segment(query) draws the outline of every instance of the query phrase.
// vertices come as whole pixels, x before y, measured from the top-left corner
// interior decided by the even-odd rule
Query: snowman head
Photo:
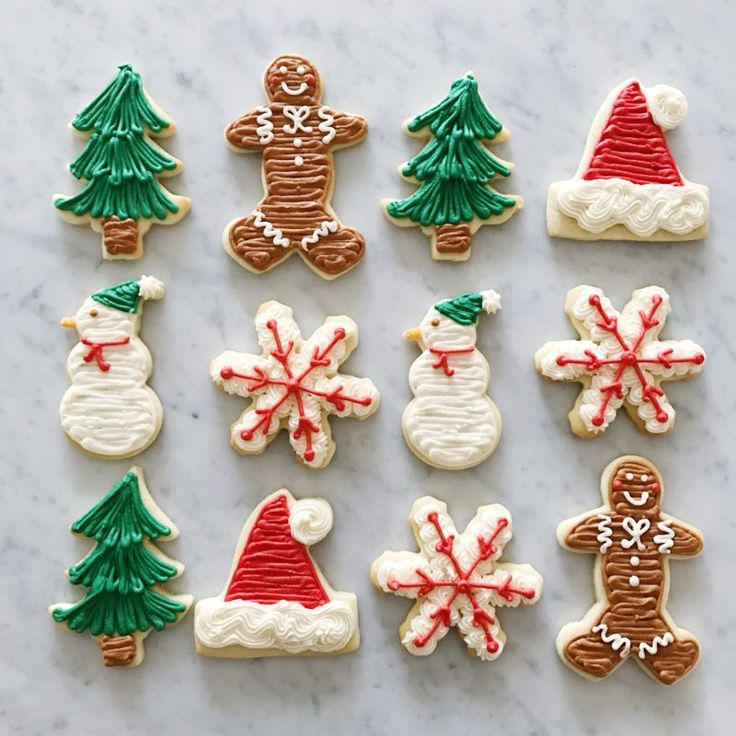
[[[608,492],[609,502],[612,509],[621,514],[628,516],[644,512],[659,513],[662,491],[662,481],[658,470],[649,462],[643,458],[631,456],[616,460],[609,475]]]
[[[312,63],[303,57],[295,55],[282,55],[273,60],[264,73],[264,87],[269,98],[274,101],[294,105],[309,105],[318,104],[322,95],[322,89],[319,73]]]
[[[500,307],[500,297],[493,289],[484,291],[467,293],[454,298],[440,302],[429,309],[418,327],[406,332],[405,337],[415,340],[425,349],[463,348],[474,346],[476,341],[476,322],[481,313],[495,313]]]
[[[62,319],[62,326],[76,329],[81,337],[98,341],[118,338],[122,336],[132,336],[137,333],[140,320],[140,305],[142,300],[151,299],[161,299],[164,295],[164,283],[153,277],[143,275],[139,281],[127,281],[96,292],[86,299],[74,317]]]

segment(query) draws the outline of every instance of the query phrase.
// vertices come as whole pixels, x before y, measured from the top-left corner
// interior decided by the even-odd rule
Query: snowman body
[[[70,353],[67,363],[67,371],[71,385],[63,396],[60,409],[62,427],[70,439],[87,452],[109,458],[124,458],[138,454],[154,441],[161,427],[163,412],[159,398],[146,383],[152,372],[152,357],[147,347],[137,335],[140,324],[140,312],[129,313],[103,305],[88,297],[75,317],[81,340]]]
[[[458,470],[475,466],[489,457],[497,446],[501,432],[501,416],[496,406],[486,393],[490,378],[490,369],[487,360],[476,348],[476,325],[460,325],[431,308],[420,325],[422,354],[414,361],[409,372],[409,382],[414,398],[405,409],[402,421],[404,436],[411,449],[421,460],[435,467]]]

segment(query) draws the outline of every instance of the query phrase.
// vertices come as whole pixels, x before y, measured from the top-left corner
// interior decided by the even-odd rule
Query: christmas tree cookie
[[[444,99],[424,112],[406,122],[404,128],[409,134],[427,142],[421,152],[399,168],[400,175],[421,188],[404,200],[383,200],[383,206],[390,219],[398,226],[419,226],[430,239],[432,257],[437,260],[463,261],[470,257],[472,236],[481,226],[501,224],[522,208],[523,200],[519,195],[504,195],[493,188],[492,183],[497,176],[510,176],[513,166],[490,153],[485,144],[489,142],[500,143],[508,138],[508,132],[489,110],[479,95],[477,81],[469,71],[465,76],[455,81]]]
[[[697,663],[700,647],[693,634],[676,626],[666,610],[669,587],[669,559],[697,555],[703,548],[703,537],[699,530],[664,513],[660,508],[664,489],[660,472],[647,459],[637,456],[625,456],[612,461],[604,471],[601,484],[603,503],[601,507],[562,522],[556,531],[561,546],[573,551],[597,554],[594,574],[596,601],[582,620],[564,626],[557,638],[558,653],[564,662],[576,672],[593,680],[600,680],[608,675],[630,657],[655,679],[664,684],[673,684],[689,673]]]
[[[186,197],[171,194],[158,179],[177,175],[182,169],[182,162],[171,156],[152,139],[174,135],[175,125],[147,94],[142,85],[140,75],[129,65],[121,65],[113,81],[73,119],[70,125],[86,142],[81,155],[70,165],[70,173],[84,184],[83,190],[74,196],[54,195],[54,202],[64,219],[74,224],[90,224],[93,230],[102,234],[102,254],[105,259],[137,259],[143,256],[143,237],[153,223],[169,225],[178,222],[190,209],[190,200]]]
[[[249,214],[229,222],[224,232],[224,246],[229,255],[239,264],[252,272],[261,273],[269,270],[296,253],[319,275],[326,279],[333,279],[346,273],[360,262],[365,252],[365,240],[360,232],[341,223],[330,204],[335,180],[333,151],[356,144],[366,137],[368,128],[365,118],[322,105],[322,82],[316,66],[303,57],[287,53],[274,59],[265,70],[263,81],[267,101],[242,115],[226,127],[225,138],[235,152],[261,152],[263,159],[264,197]]]
[[[440,302],[430,307],[419,326],[406,332],[404,337],[417,341],[422,353],[410,367],[409,380],[414,398],[403,412],[402,425],[405,440],[414,454],[425,463],[442,469],[461,470],[477,465],[492,454],[500,440],[502,423],[500,412],[486,393],[490,378],[490,368],[485,358],[476,348],[476,328],[478,317],[484,313],[495,313],[500,307],[500,297],[493,289],[480,292],[473,292]]]
[[[77,329],[80,339],[67,359],[67,372],[71,385],[62,398],[60,409],[61,424],[69,439],[85,452],[107,459],[118,459],[134,456],[146,449],[157,438],[163,419],[163,409],[157,396],[147,383],[152,371],[152,357],[147,347],[139,337],[143,301],[164,298],[164,284],[153,276],[142,276],[140,280],[126,281],[94,293],[84,301],[76,315],[62,320],[62,326]]]
[[[160,631],[182,619],[192,604],[193,596],[170,594],[162,585],[184,573],[184,566],[160,552],[153,542],[173,540],[178,536],[178,530],[154,502],[147,488],[140,468],[134,466],[105,498],[72,525],[73,533],[95,540],[96,546],[85,558],[67,571],[70,582],[90,589],[85,597],[75,603],[60,603],[50,606],[49,610],[54,621],[78,633],[89,632],[98,642],[106,666],[138,666],[144,659],[143,639],[153,630]]]
[[[497,619],[495,608],[505,606],[514,607],[535,603],[542,594],[542,577],[531,565],[498,562],[512,536],[511,516],[506,508],[498,504],[480,506],[463,533],[457,531],[444,502],[427,495],[414,502],[409,518],[420,552],[386,552],[372,564],[371,579],[377,589],[414,600],[414,605],[400,628],[401,642],[409,653],[419,656],[430,655],[452,626],[457,627],[472,654],[489,662],[500,656],[506,644],[506,637]]]
[[[661,287],[651,286],[636,290],[622,311],[618,312],[600,288],[583,285],[568,291],[565,310],[581,339],[548,342],[537,351],[535,358],[536,371],[549,380],[579,382],[583,386],[569,415],[572,432],[582,438],[591,438],[601,435],[615,418],[619,408],[623,406],[641,432],[661,434],[672,430],[675,420],[675,412],[661,386],[663,382],[695,377],[702,369],[706,356],[702,348],[690,340],[660,340],[660,334],[671,310],[669,295]]]
[[[333,516],[330,505],[322,499],[314,498],[297,500],[285,488],[266,497],[255,509],[245,524],[238,542],[228,583],[220,596],[200,600],[194,609],[196,652],[207,657],[248,658],[284,655],[322,655],[347,653],[359,648],[357,599],[353,593],[334,591],[310,556],[309,547],[323,539],[332,528]]]
[[[347,316],[330,316],[307,340],[303,339],[290,307],[275,301],[269,301],[259,307],[255,319],[258,341],[263,351],[261,355],[225,351],[215,358],[210,365],[210,376],[219,389],[251,399],[250,404],[231,428],[231,443],[235,450],[244,455],[262,453],[282,427],[288,429],[290,441],[299,461],[311,468],[324,468],[330,461],[336,449],[330,432],[329,415],[365,419],[377,411],[380,395],[371,380],[338,373],[340,364],[346,360],[358,342],[357,325]]]
[[[604,102],[592,124],[581,161],[573,178],[550,185],[547,203],[547,225],[550,236],[587,240],[680,241],[703,239],[708,234],[709,195],[707,186],[687,181],[680,173],[663,133],[678,126],[687,114],[687,100],[680,90],[663,84],[648,88],[635,79],[629,79],[614,89]]]

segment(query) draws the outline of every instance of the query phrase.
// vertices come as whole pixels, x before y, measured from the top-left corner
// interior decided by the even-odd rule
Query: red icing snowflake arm
[[[235,120],[226,128],[225,137],[227,141],[234,149],[250,151],[259,150],[273,139],[273,126],[271,122],[272,112],[268,107],[260,107],[246,113]]]
[[[328,375],[334,374],[338,369],[341,363],[347,359],[357,344],[358,340],[358,328],[353,320],[344,316],[331,316],[326,319],[324,324],[318,328],[314,332],[304,343],[302,350],[304,357],[316,363]]]
[[[228,393],[250,398],[269,385],[270,362],[261,356],[239,353],[232,351],[224,351],[211,362],[209,370],[212,381],[220,388]]]
[[[365,418],[373,413],[379,396],[377,388],[370,379],[344,375],[331,378],[326,378],[315,383],[314,387],[310,388],[310,394],[324,399],[330,413],[340,417],[350,416],[359,419]]]

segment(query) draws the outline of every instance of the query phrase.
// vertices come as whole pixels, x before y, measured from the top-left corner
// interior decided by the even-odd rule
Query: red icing
[[[275,86],[279,85],[281,80],[278,76],[275,75],[271,77],[270,81],[271,85]]]
[[[473,353],[476,347],[470,346],[471,347],[452,349],[429,348],[429,352],[438,356],[437,360],[432,364],[432,368],[435,369],[442,367],[446,376],[451,377],[455,373],[454,369],[449,366],[448,355]]]
[[[589,350],[584,351],[586,359],[574,359],[560,354],[555,361],[561,366],[572,364],[582,365],[592,373],[607,365],[617,365],[616,371],[610,383],[601,386],[600,390],[604,397],[601,405],[590,421],[597,427],[603,424],[605,411],[612,397],[623,398],[622,376],[629,367],[634,371],[641,387],[643,400],[651,404],[655,410],[657,420],[661,423],[668,421],[668,416],[658,400],[664,393],[661,389],[649,382],[642,369],[642,365],[651,364],[661,365],[668,368],[677,363],[692,363],[698,365],[704,362],[705,356],[701,353],[682,358],[671,358],[672,349],[663,350],[655,359],[643,359],[637,354],[647,331],[660,323],[655,317],[663,298],[657,294],[652,297],[652,305],[648,313],[639,311],[641,328],[637,337],[630,345],[618,330],[617,316],[609,316],[603,307],[599,296],[594,294],[589,297],[589,304],[595,307],[601,318],[598,327],[611,333],[624,351],[617,357],[608,359],[599,359]]]
[[[439,539],[435,549],[448,559],[456,575],[449,579],[434,579],[420,569],[415,570],[423,582],[417,583],[403,583],[395,579],[388,580],[388,588],[393,591],[403,588],[418,588],[418,597],[424,597],[437,587],[453,588],[452,592],[444,604],[436,607],[429,615],[433,622],[431,628],[423,635],[416,636],[413,643],[419,648],[424,647],[441,626],[450,627],[451,605],[459,595],[465,596],[472,607],[473,615],[473,625],[483,631],[485,638],[487,651],[494,654],[500,646],[491,633],[490,627],[495,621],[479,604],[475,594],[475,590],[494,590],[506,600],[511,601],[515,593],[531,600],[535,594],[533,590],[513,587],[511,574],[501,583],[493,583],[469,579],[480,563],[492,557],[497,550],[493,543],[502,530],[508,526],[508,519],[499,518],[496,528],[488,538],[478,537],[479,552],[475,560],[466,570],[463,569],[453,551],[455,536],[446,536],[439,523],[438,513],[432,511],[426,518],[436,529]]]
[[[660,128],[656,125],[649,110],[648,103],[639,83],[634,81],[622,90],[614,102],[588,166],[582,178],[586,180],[621,178],[636,184],[665,184],[682,187],[683,181]]]
[[[306,82],[311,86],[313,86],[315,82],[315,76],[309,73],[306,77]]]
[[[264,505],[251,529],[239,560],[233,572],[224,597],[224,601],[239,600],[253,601],[265,605],[274,604],[283,600],[293,601],[311,609],[326,604],[329,600],[305,546],[292,537],[289,521],[289,511],[287,497],[282,495]]]
[[[290,396],[294,397],[298,412],[298,425],[292,434],[295,439],[305,438],[304,460],[309,461],[314,459],[312,435],[320,431],[320,426],[305,415],[303,397],[304,393],[317,397],[321,397],[334,406],[336,411],[344,411],[347,402],[368,406],[372,403],[372,398],[352,396],[342,393],[342,386],[338,386],[328,393],[302,383],[315,368],[328,366],[330,362],[329,354],[338,343],[346,338],[345,330],[339,327],[334,330],[333,338],[321,352],[316,345],[311,357],[309,366],[298,375],[294,375],[289,364],[289,358],[294,346],[293,340],[284,348],[279,332],[276,320],[269,320],[266,325],[273,335],[277,347],[270,353],[282,366],[282,376],[276,377],[269,375],[260,367],[254,366],[254,375],[238,373],[228,366],[222,368],[220,374],[224,380],[238,378],[254,382],[246,388],[250,393],[269,386],[283,386],[283,392],[268,408],[256,410],[261,417],[254,425],[241,431],[241,438],[248,442],[259,429],[266,435],[277,410]]]
[[[108,347],[127,345],[130,341],[130,337],[126,337],[116,341],[98,342],[91,341],[82,337],[81,343],[90,348],[83,356],[83,360],[88,363],[95,359],[100,370],[106,373],[110,368],[110,363],[104,360],[103,355],[103,348]]]

